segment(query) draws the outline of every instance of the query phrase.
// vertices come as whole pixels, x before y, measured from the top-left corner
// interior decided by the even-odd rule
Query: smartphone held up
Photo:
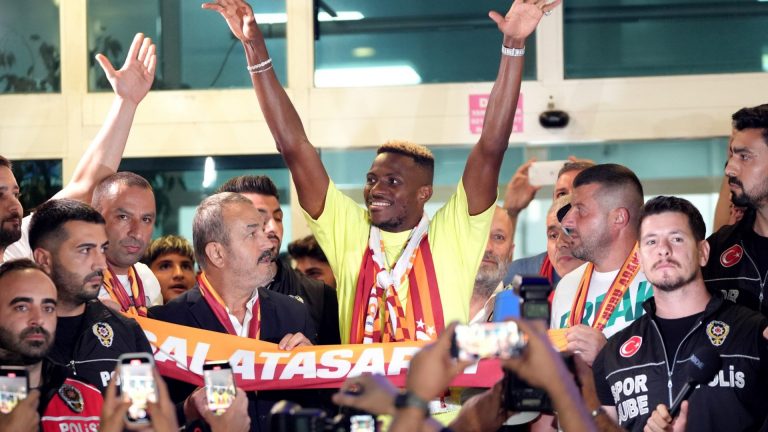
[[[131,404],[126,414],[126,419],[129,424],[148,424],[150,421],[150,416],[148,410],[148,403],[153,403],[157,402],[157,390],[154,375],[154,362],[152,356],[146,353],[128,353],[121,355],[118,359],[119,364],[120,390],[122,395],[126,395],[131,399]]]

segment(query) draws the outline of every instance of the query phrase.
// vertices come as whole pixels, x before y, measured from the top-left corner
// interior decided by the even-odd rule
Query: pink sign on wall
[[[470,132],[473,134],[480,134],[482,130],[483,122],[489,97],[489,94],[471,94],[469,97],[469,122]],[[514,133],[519,133],[523,132],[523,95],[520,93],[518,100],[512,131]]]

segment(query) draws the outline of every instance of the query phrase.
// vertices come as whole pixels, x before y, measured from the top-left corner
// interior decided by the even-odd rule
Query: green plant
[[[9,93],[56,92],[60,90],[61,64],[59,48],[42,40],[39,35],[34,34],[29,37],[30,42],[26,47],[31,53],[34,45],[45,72],[41,78],[35,72],[38,61],[32,56],[33,62],[22,75],[9,71],[17,64],[17,58],[14,52],[0,49],[0,69],[10,70],[0,75],[0,84],[5,83],[3,91]]]

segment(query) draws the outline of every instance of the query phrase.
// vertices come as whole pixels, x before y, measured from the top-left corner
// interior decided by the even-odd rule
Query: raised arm
[[[242,43],[253,85],[263,114],[273,136],[278,150],[282,155],[291,173],[296,187],[300,206],[314,218],[319,217],[323,210],[329,179],[319,156],[308,139],[299,116],[272,69],[272,63],[262,34],[257,24],[251,7],[244,0],[220,0],[203,4],[202,8],[219,12],[227,22],[232,32]]]
[[[489,208],[496,201],[498,186],[498,179],[501,163],[507,147],[512,128],[522,77],[524,60],[523,56],[502,55],[497,77],[489,98],[485,116],[483,129],[479,140],[469,155],[463,176],[463,182],[468,198],[469,211],[472,216],[478,214]],[[495,12],[489,12],[490,16],[503,34],[503,45],[508,48],[523,49],[528,36],[534,31],[544,13],[554,9],[562,0],[555,0],[548,4],[545,0],[515,0],[505,17]]]
[[[125,63],[120,70],[116,70],[105,56],[98,54],[96,58],[106,75],[116,95],[104,123],[78,163],[70,181],[54,198],[69,198],[79,200],[90,204],[94,188],[103,179],[116,172],[122,157],[133,120],[138,105],[147,94],[153,82],[156,64],[155,44],[139,32],[134,38],[127,55]]]

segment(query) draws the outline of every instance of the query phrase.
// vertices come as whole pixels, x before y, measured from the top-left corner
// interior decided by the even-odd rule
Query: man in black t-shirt
[[[109,309],[96,299],[102,283],[106,262],[105,251],[108,243],[104,219],[95,209],[81,202],[67,199],[49,200],[38,207],[30,222],[29,239],[35,260],[51,278],[56,286],[58,297],[57,316],[57,333],[54,345],[49,354],[50,359],[56,363],[67,366],[74,375],[84,378],[104,392],[116,367],[118,357],[123,353],[138,352],[152,353],[151,347],[139,325],[135,321]]]
[[[653,286],[655,296],[644,303],[646,314],[625,329],[611,337],[593,364],[597,392],[606,412],[623,427],[632,431],[641,431],[647,425],[650,430],[661,430],[687,419],[687,431],[737,431],[756,430],[764,423],[768,409],[768,345],[762,332],[768,327],[768,320],[758,313],[711,295],[705,286],[700,268],[709,258],[709,243],[704,239],[705,226],[701,215],[690,202],[679,198],[662,196],[650,200],[641,210],[639,243],[640,261],[647,279]],[[668,409],[689,377],[693,354],[708,346],[722,358],[722,366],[711,381],[695,390],[679,420],[671,418]]]
[[[729,146],[729,158],[725,170],[732,196],[731,200],[734,205],[748,208],[742,220],[734,225],[725,226],[708,238],[711,249],[711,258],[703,269],[705,283],[712,292],[721,292],[726,299],[768,315],[768,294],[765,290],[768,279],[768,103],[752,108],[744,108],[733,114],[733,130]]]

